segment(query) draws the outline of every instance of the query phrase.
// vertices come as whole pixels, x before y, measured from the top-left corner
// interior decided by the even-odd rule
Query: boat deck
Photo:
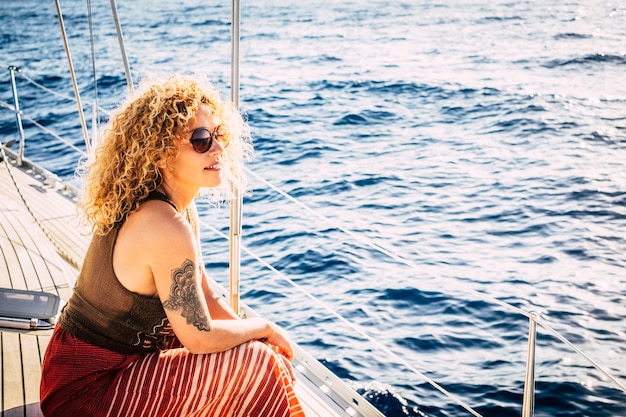
[[[19,167],[11,163],[10,171],[0,158],[0,268],[0,287],[43,291],[56,294],[65,302],[71,294],[74,280],[90,239],[89,231],[79,223],[75,204],[68,193],[44,172],[27,166]],[[43,355],[50,338],[51,330],[20,330],[0,328],[0,390],[2,411],[0,415],[4,417],[35,417],[42,416],[39,405],[39,387]],[[307,416],[383,416],[377,410],[313,358],[296,345],[294,366],[297,380],[296,389]]]
[[[74,250],[69,256],[79,257],[79,248],[88,242],[88,235],[77,233],[78,227],[76,219],[74,205],[65,195],[44,182],[44,177],[15,167],[10,170],[24,198],[44,229],[39,227],[20,196],[3,161],[0,166],[0,255],[0,287],[16,289],[39,290],[56,294],[63,300],[67,300],[71,292],[73,277],[76,271],[60,256],[46,234],[54,238],[68,238],[71,234],[73,243],[64,250]],[[4,329],[0,332],[0,374],[2,378],[0,389],[2,401],[2,415],[6,417],[29,416],[40,416],[39,403],[39,385],[41,370],[41,361],[51,334],[50,330],[36,331]]]

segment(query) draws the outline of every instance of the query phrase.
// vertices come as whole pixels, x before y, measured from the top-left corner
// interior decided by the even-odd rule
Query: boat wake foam
[[[407,400],[397,393],[392,386],[375,381],[365,384],[354,381],[347,381],[350,386],[367,400],[387,417],[428,417],[416,407],[409,405]]]

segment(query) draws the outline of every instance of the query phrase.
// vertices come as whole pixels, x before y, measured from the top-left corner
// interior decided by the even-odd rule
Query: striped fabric
[[[88,416],[101,417],[161,416],[166,417],[218,417],[305,416],[294,392],[290,364],[266,345],[257,341],[249,342],[225,352],[201,355],[193,354],[181,347],[143,355],[123,355],[82,342],[57,326],[44,358],[41,389],[41,408],[46,417]]]

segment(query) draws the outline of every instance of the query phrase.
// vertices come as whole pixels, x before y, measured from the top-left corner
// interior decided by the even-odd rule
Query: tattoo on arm
[[[194,264],[191,260],[186,260],[179,268],[172,270],[172,284],[169,297],[163,303],[163,307],[169,310],[179,312],[186,319],[188,324],[193,324],[199,331],[211,331],[206,315],[201,307],[200,301],[201,297],[195,275],[196,271]]]

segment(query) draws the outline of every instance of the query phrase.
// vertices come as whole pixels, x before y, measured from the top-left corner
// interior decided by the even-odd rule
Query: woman
[[[93,158],[85,169],[86,184],[82,205],[87,219],[93,224],[94,234],[73,293],[62,313],[45,355],[42,372],[41,407],[45,416],[300,416],[304,414],[294,393],[291,366],[293,351],[284,332],[263,318],[241,319],[209,288],[202,261],[193,199],[202,188],[212,188],[216,197],[223,196],[233,183],[241,187],[244,183],[242,172],[243,157],[251,153],[248,129],[236,109],[222,101],[211,86],[189,77],[175,76],[161,82],[148,84],[113,114]]]

